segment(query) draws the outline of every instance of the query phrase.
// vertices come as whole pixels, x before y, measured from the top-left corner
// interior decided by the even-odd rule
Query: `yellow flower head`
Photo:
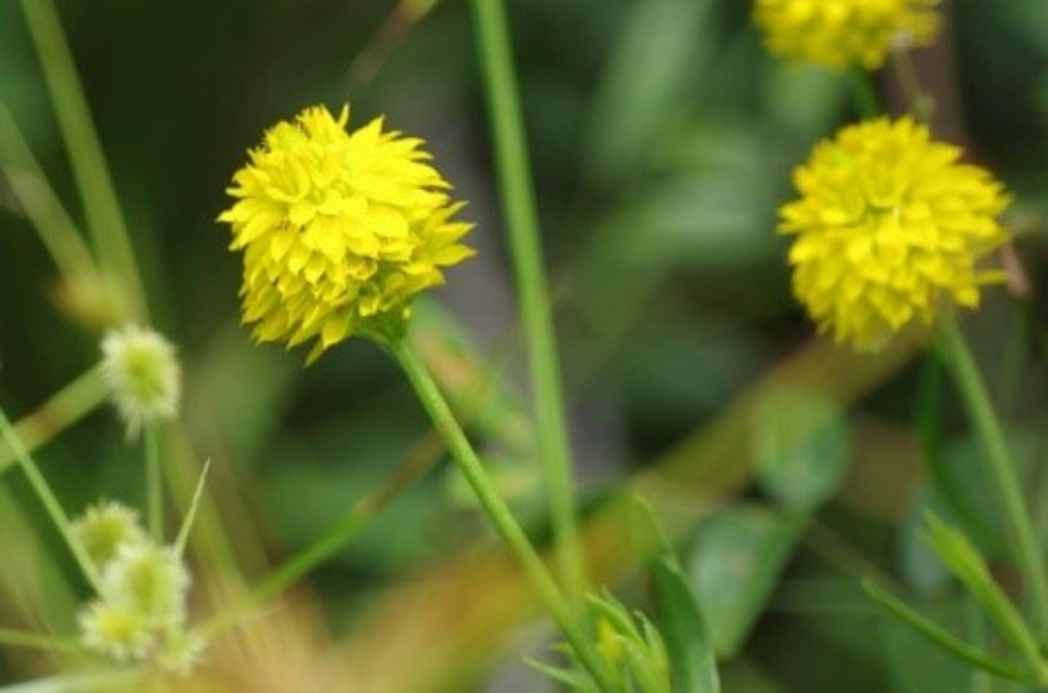
[[[456,265],[474,252],[458,242],[472,226],[451,219],[464,205],[449,198],[450,184],[428,162],[431,158],[420,139],[403,137],[396,131],[384,131],[381,117],[350,134],[346,130],[350,109],[345,106],[337,120],[323,105],[305,109],[294,122],[281,122],[267,131],[261,146],[248,152],[250,162],[236,173],[228,193],[238,201],[218,218],[232,226],[231,249],[245,252],[242,295],[244,323],[255,323],[254,334],[259,341],[286,340],[290,347],[315,338],[310,363],[331,346],[357,333],[385,339],[401,331],[414,295],[443,281],[442,267]]]
[[[756,22],[765,32],[767,48],[773,53],[784,58],[839,68],[857,64],[869,69],[877,69],[883,64],[888,53],[895,44],[928,44],[936,37],[940,22],[935,7],[940,0],[756,0],[754,13]]]
[[[958,147],[932,141],[927,128],[906,117],[893,121],[884,118],[846,127],[832,140],[818,143],[809,161],[794,172],[795,184],[801,197],[781,208],[779,232],[795,236],[789,255],[795,293],[824,332],[832,330],[837,340],[864,350],[875,349],[914,320],[930,326],[937,309],[949,301],[970,308],[978,306],[981,285],[1001,278],[999,272],[978,271],[977,260],[1008,239],[996,218],[1009,203],[1001,185],[985,169],[959,162],[962,152]]]

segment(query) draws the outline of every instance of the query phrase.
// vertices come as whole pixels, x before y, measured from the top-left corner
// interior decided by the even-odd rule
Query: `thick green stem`
[[[43,68],[46,83],[55,107],[56,115],[68,152],[102,270],[119,280],[119,297],[130,307],[132,320],[147,321],[148,315],[143,285],[136,263],[128,232],[84,93],[53,0],[22,0],[22,7]]]
[[[153,538],[158,544],[164,544],[164,518],[163,485],[160,464],[160,449],[158,437],[159,433],[155,424],[147,424],[144,431],[146,491],[148,527]]]
[[[604,690],[610,690],[604,670],[571,606],[558,587],[505,502],[498,493],[467,438],[426,368],[405,339],[398,339],[388,345],[390,351],[403,368],[422,404],[429,414],[436,429],[447,445],[452,458],[472,488],[485,512],[558,624],[580,661]]]
[[[1017,477],[1012,455],[1000,422],[995,413],[984,382],[966,342],[954,319],[949,317],[942,331],[942,341],[956,382],[961,392],[969,415],[982,442],[986,460],[999,493],[1011,532],[1013,549],[1031,594],[1038,632],[1043,640],[1048,634],[1048,576],[1019,481]]]
[[[577,533],[570,447],[566,426],[558,358],[532,184],[506,14],[502,0],[473,0],[472,4],[480,56],[484,70],[492,132],[495,145],[503,206],[516,278],[524,328],[527,336],[539,449],[555,534],[558,563],[570,596],[578,596],[585,590],[586,571]]]
[[[95,590],[99,591],[100,583],[95,566],[73,531],[69,520],[52,490],[21,442],[5,413],[0,409],[0,433],[10,449],[14,451],[17,460],[29,482],[51,519],[69,547],[85,576]]]

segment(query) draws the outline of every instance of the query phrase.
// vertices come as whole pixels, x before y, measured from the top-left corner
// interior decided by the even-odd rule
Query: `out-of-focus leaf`
[[[765,608],[787,562],[797,545],[804,527],[804,519],[779,513],[757,505],[745,505],[723,510],[700,527],[688,571],[699,602],[703,606],[708,629],[718,656],[730,657],[738,651],[756,620]]]
[[[764,83],[765,107],[783,125],[798,134],[801,146],[806,147],[811,143],[806,141],[823,135],[832,129],[833,124],[847,98],[846,84],[841,75],[815,66],[806,66],[775,60],[769,61],[768,73]]]
[[[763,401],[755,413],[753,425],[754,456],[758,466],[757,483],[767,492],[790,509],[801,512],[813,510],[834,495],[847,471],[851,456],[851,430],[845,414],[836,403],[817,393],[794,389],[774,392]]]
[[[924,519],[930,511],[947,518],[951,516],[943,505],[939,495],[934,493],[926,483],[916,490],[913,496],[910,508],[904,521],[899,528],[900,571],[908,585],[925,594],[941,589],[950,582],[950,573],[928,545],[923,536]]]
[[[685,576],[677,564],[666,556],[655,561],[652,573],[655,600],[660,630],[668,650],[674,693],[720,693],[720,684],[713,646],[698,602]]]
[[[944,444],[940,457],[931,459],[934,492],[941,496],[941,505],[949,510],[949,514],[977,546],[989,556],[1003,554],[1005,530],[996,495],[987,491],[995,486],[988,467],[983,460],[984,452],[978,438],[966,437]],[[1024,469],[1036,459],[1038,447],[1034,436],[1021,430],[1010,430],[1007,436],[1017,463]]]
[[[721,667],[721,677],[723,690],[733,693],[785,693],[783,688],[771,680],[753,663],[740,657]]]
[[[643,340],[633,340],[621,358],[621,376],[632,419],[645,428],[654,429],[692,426],[696,415],[714,411],[758,373],[764,361],[751,338],[752,334],[745,327],[708,320],[695,319],[690,322],[663,329],[654,328],[646,332]]]
[[[621,36],[611,51],[611,60],[602,79],[593,108],[589,131],[589,152],[586,175],[591,180],[605,186],[621,178],[644,161],[655,135],[665,124],[685,86],[696,75],[701,75],[713,42],[709,17],[715,4],[709,0],[651,0],[634,4]],[[638,85],[643,85],[643,93],[638,93]]]

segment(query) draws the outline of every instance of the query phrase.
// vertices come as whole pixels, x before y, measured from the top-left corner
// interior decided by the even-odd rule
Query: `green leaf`
[[[805,525],[805,518],[774,512],[762,505],[736,506],[719,513],[700,527],[693,555],[688,569],[698,600],[702,604],[716,654],[728,658],[737,653],[754,623],[765,607],[787,562],[797,545]]]
[[[1039,646],[1012,602],[993,578],[983,557],[963,533],[947,525],[933,514],[929,513],[926,521],[927,537],[939,557],[950,570],[962,583],[988,614],[1002,636],[1010,642],[1032,663],[1039,663],[1039,673],[1045,673],[1048,668],[1041,657]]]
[[[806,511],[816,508],[836,493],[848,468],[851,457],[851,432],[847,419],[839,406],[830,399],[817,393],[795,389],[783,389],[770,394],[757,409],[754,420],[753,443],[758,469],[757,482],[763,489],[792,509]]]
[[[669,655],[671,676],[675,693],[719,693],[720,686],[713,647],[698,602],[689,585],[686,577],[672,559],[665,557],[656,560],[653,571],[653,584],[658,618]]]
[[[885,609],[893,616],[911,627],[942,648],[974,666],[1015,681],[1028,683],[1035,682],[1035,678],[1014,664],[999,661],[955,636],[917,612],[870,580],[863,580],[862,588],[870,598]]]
[[[598,88],[589,128],[590,135],[587,174],[590,179],[606,186],[643,167],[652,142],[679,104],[689,81],[700,74],[713,46],[709,16],[715,3],[705,0],[652,0],[633,5],[620,38],[610,52],[612,58]],[[638,98],[637,85],[644,86],[644,98]]]

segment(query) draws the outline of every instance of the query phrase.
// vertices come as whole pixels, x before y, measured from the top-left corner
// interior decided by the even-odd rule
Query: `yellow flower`
[[[255,323],[254,334],[259,341],[287,340],[289,347],[315,338],[310,363],[331,346],[357,333],[385,339],[400,334],[411,300],[418,292],[443,282],[442,267],[455,265],[474,253],[458,241],[472,225],[451,220],[464,204],[451,201],[448,182],[430,164],[421,139],[403,137],[396,131],[384,131],[381,117],[350,134],[346,130],[350,108],[344,107],[337,121],[324,106],[306,108],[294,122],[281,122],[267,131],[261,146],[249,152],[250,163],[236,173],[228,193],[238,201],[218,218],[232,226],[231,249],[245,252],[242,295],[244,323]]]
[[[757,24],[763,29],[769,51],[781,57],[837,68],[843,68],[856,63],[869,70],[882,66],[889,51],[897,44],[927,45],[933,41],[939,29],[940,20],[935,8],[940,0],[756,0],[754,14]]]
[[[1007,234],[995,219],[1009,203],[1002,187],[985,169],[959,162],[962,152],[958,147],[932,141],[927,128],[906,117],[893,121],[883,118],[844,128],[835,139],[818,144],[808,162],[795,170],[794,179],[801,198],[782,207],[779,232],[796,236],[789,251],[795,293],[824,332],[832,330],[838,342],[848,342],[863,350],[880,348],[890,336],[916,320],[931,326],[936,311],[949,301],[971,309],[978,305],[981,285],[1001,280],[1001,273],[976,269],[978,259],[1007,240]]]

